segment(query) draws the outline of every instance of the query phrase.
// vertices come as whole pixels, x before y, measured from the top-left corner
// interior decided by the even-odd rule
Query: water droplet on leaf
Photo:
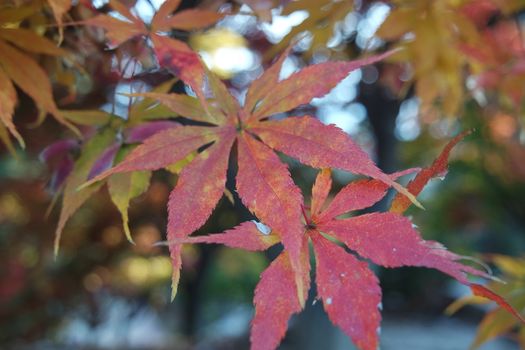
[[[269,235],[271,232],[271,228],[264,224],[255,220],[251,220],[256,226],[260,233],[264,235]]]

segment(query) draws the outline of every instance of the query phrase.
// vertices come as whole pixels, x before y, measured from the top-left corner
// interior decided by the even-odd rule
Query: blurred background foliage
[[[387,62],[354,72],[328,95],[296,110],[294,114],[315,114],[322,122],[335,124],[351,135],[387,172],[430,164],[450,138],[465,129],[475,130],[453,152],[449,173],[442,181],[434,180],[420,196],[426,210],[411,209],[409,213],[426,239],[436,239],[458,253],[480,259],[494,267],[495,274],[510,282],[499,290],[521,311],[525,306],[523,296],[525,237],[525,134],[523,113],[525,84],[524,0],[407,0],[377,1],[183,0],[179,9],[204,8],[225,13],[224,18],[209,28],[191,32],[176,30],[170,34],[198,50],[208,67],[220,75],[241,99],[248,84],[295,38],[294,52],[284,63],[283,78],[304,65],[332,59],[349,59],[385,48],[404,47]],[[58,198],[74,161],[85,152],[86,143],[78,140],[73,131],[45,115],[52,112],[13,78],[19,97],[13,120],[26,145],[23,151],[8,135],[8,124],[0,126],[0,236],[0,348],[94,348],[239,349],[247,347],[252,294],[260,274],[271,257],[214,246],[190,246],[184,252],[184,271],[178,299],[169,303],[170,260],[166,249],[152,244],[164,239],[167,198],[177,176],[166,170],[153,174],[149,189],[131,202],[129,218],[135,245],[127,243],[120,216],[104,188],[93,195],[71,219],[65,230],[58,258],[53,257],[54,233],[59,214]],[[62,38],[49,3],[38,0],[7,0],[0,5],[0,30],[25,28],[55,43],[62,39],[61,48],[68,52],[51,55],[21,47],[22,52],[44,70],[53,88],[54,101],[60,110],[89,112],[63,113],[67,121],[75,123],[87,139],[101,130],[124,130],[144,120],[174,117],[158,106],[129,107],[142,102],[120,94],[149,90],[163,83],[172,91],[193,93],[158,67],[146,41],[134,38],[117,47],[108,47],[102,30],[80,25],[65,26]],[[470,302],[447,321],[444,336],[456,339],[439,345],[426,338],[419,345],[414,334],[439,332],[446,305],[468,293],[456,283],[434,271],[408,268],[378,271],[384,292],[383,347],[390,349],[457,349],[502,335],[507,341],[486,344],[486,349],[511,349],[524,344],[525,334],[505,313],[471,298],[452,305],[451,312]],[[310,302],[306,312],[295,320],[282,348],[346,348],[350,344],[324,320],[319,306]],[[251,216],[232,193],[233,201],[223,198],[209,222],[197,233],[220,232]],[[78,0],[63,17],[63,21],[77,23],[100,12],[115,15],[105,0]],[[161,0],[123,0],[146,23],[150,21]],[[297,184],[308,194],[316,172],[288,160]],[[44,148],[63,141],[61,151],[39,158]],[[353,178],[346,173],[334,173],[339,188]],[[0,51],[0,68],[10,69]],[[411,340],[404,333],[396,324],[405,324]],[[477,338],[474,329],[484,316]]]

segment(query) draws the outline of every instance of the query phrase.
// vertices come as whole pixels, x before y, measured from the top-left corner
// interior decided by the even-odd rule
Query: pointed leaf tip
[[[171,288],[170,302],[173,302],[175,299],[177,295],[179,282],[180,276],[180,270],[174,270],[173,272]]]
[[[363,150],[342,130],[334,125],[326,125],[314,117],[308,116],[291,117],[280,120],[259,122],[253,122],[250,128],[265,144],[294,158],[298,159],[301,163],[317,168],[335,168],[358,174],[366,175],[379,180],[394,188],[418,207],[424,208],[409,191],[380,170]]]
[[[340,82],[344,79],[353,71],[363,66],[377,62],[391,55],[395,51],[388,51],[388,52],[351,61],[337,61],[325,62],[309,66],[300,70],[284,80],[272,85],[272,90],[264,89],[265,94],[257,94],[257,98],[254,102],[260,100],[253,114],[252,120],[259,120],[271,115],[291,110],[303,104],[309,103],[313,98],[325,96]],[[270,77],[263,76],[259,83],[270,83],[275,80],[275,73]],[[279,66],[283,63],[280,59],[275,65]],[[250,101],[253,106],[254,101]],[[272,66],[269,70],[273,70]]]
[[[525,320],[523,316],[513,307],[502,297],[489,289],[481,285],[477,284],[470,284],[470,288],[475,296],[483,297],[491,300],[497,303],[499,306],[507,311],[519,320],[523,324],[525,324]]]
[[[132,238],[129,223],[129,217],[128,210],[131,199],[138,197],[146,191],[149,185],[151,176],[151,172],[143,171],[144,172],[125,173],[115,174],[109,177],[107,184],[108,184],[108,190],[112,201],[120,212],[122,220],[125,236],[130,243],[135,244]]]
[[[375,263],[386,267],[419,266],[437,269],[455,278],[461,283],[469,285],[467,273],[486,278],[487,274],[471,267],[457,262],[461,257],[449,251],[437,242],[424,240],[408,218],[392,212],[380,213],[376,212],[339,220],[334,220],[318,225],[319,230],[335,237],[346,245],[350,249],[358,253],[361,257],[369,259]]]
[[[450,141],[444,148],[440,154],[430,166],[421,170],[418,174],[407,186],[406,190],[408,194],[400,191],[403,195],[398,194],[391,203],[390,211],[397,213],[402,213],[410,207],[411,202],[420,208],[424,209],[421,205],[415,198],[423,189],[431,179],[447,171],[448,165],[448,160],[450,153],[457,143],[459,143],[463,138],[472,133],[472,130],[468,130],[463,132]]]
[[[321,211],[327,199],[332,186],[331,173],[331,169],[327,168],[323,168],[318,174],[316,178],[315,182],[312,188],[311,209],[312,218],[318,215]]]
[[[253,221],[244,222],[237,226],[222,233],[216,233],[208,235],[194,236],[190,236],[182,238],[178,238],[168,241],[163,241],[155,243],[154,246],[169,246],[179,244],[221,244],[231,248],[236,248],[251,251],[263,251],[280,242],[278,235],[262,232],[260,230]]]

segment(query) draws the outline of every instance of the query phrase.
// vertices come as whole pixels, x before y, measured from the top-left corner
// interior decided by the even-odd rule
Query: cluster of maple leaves
[[[377,279],[364,259],[386,267],[419,266],[437,269],[470,286],[475,294],[492,299],[523,321],[518,313],[500,297],[483,286],[469,282],[468,275],[491,278],[487,273],[461,263],[462,257],[448,251],[440,243],[424,240],[409,219],[401,214],[413,203],[419,205],[415,197],[430,179],[445,172],[449,152],[463,135],[453,140],[431,167],[392,174],[384,174],[349,136],[333,125],[326,125],[311,116],[294,116],[274,120],[273,115],[290,111],[328,93],[352,71],[390,56],[391,52],[355,61],[327,62],[306,67],[283,80],[279,79],[283,63],[289,53],[289,47],[250,87],[242,104],[219,78],[204,66],[198,55],[183,42],[164,35],[171,29],[190,30],[209,26],[221,18],[223,14],[197,9],[175,12],[181,0],[165,0],[148,27],[122,3],[112,0],[108,3],[123,19],[101,14],[83,21],[82,25],[103,28],[111,46],[118,46],[134,38],[143,38],[153,51],[160,66],[171,71],[194,91],[197,97],[168,92],[172,83],[163,84],[154,91],[135,95],[144,98],[130,107],[127,120],[114,121],[110,113],[87,113],[97,130],[81,145],[73,140],[62,141],[49,147],[42,154],[43,160],[59,159],[53,182],[54,189],[63,188],[62,209],[56,234],[55,251],[58,251],[61,234],[67,221],[84,202],[106,182],[113,201],[122,214],[126,235],[132,242],[127,213],[130,200],[147,190],[152,170],[168,168],[178,173],[177,182],[169,197],[168,210],[167,243],[173,263],[172,298],[176,295],[182,264],[181,250],[184,244],[217,243],[253,251],[261,251],[279,243],[283,246],[282,252],[262,274],[254,296],[255,314],[252,325],[251,340],[253,349],[273,349],[279,344],[285,333],[290,316],[302,310],[310,285],[310,242],[315,256],[315,272],[318,294],[330,319],[346,333],[360,349],[377,349],[380,317],[381,290]],[[30,52],[33,36],[22,29],[0,28],[0,87],[7,92],[2,94],[0,117],[12,134],[19,137],[11,121],[16,99],[12,81],[33,98],[40,108],[74,129],[69,121],[81,119],[83,112],[59,111],[48,92],[48,80],[30,74],[41,69],[28,66],[28,71],[13,68],[16,62],[24,62],[25,56],[13,44]],[[194,237],[190,235],[205,223],[224,194],[229,160],[233,153],[237,161],[236,190],[243,203],[259,221],[249,221],[223,233]],[[311,203],[305,203],[287,168],[275,151],[288,155],[311,167],[321,169],[313,187]],[[331,169],[338,169],[372,178],[348,183],[330,202]],[[378,212],[345,218],[341,215],[370,207],[383,198],[390,186],[399,191],[388,212]],[[59,23],[71,4],[66,0],[48,0]],[[419,173],[406,189],[396,182],[396,178],[413,172]],[[60,50],[42,37],[39,53],[54,54]],[[191,122],[183,125],[166,118],[180,116]],[[80,147],[82,152],[75,162],[70,154]]]
[[[491,92],[501,96],[503,103],[512,106],[508,109],[519,109],[523,101],[523,88],[525,47],[519,21],[515,14],[523,10],[524,3],[520,0],[483,0],[435,1],[391,0],[392,10],[375,34],[397,47],[405,47],[391,61],[403,64],[409,61],[412,73],[410,83],[415,83],[416,93],[421,100],[423,108],[430,109],[437,101],[446,115],[456,115],[466,95],[464,80],[467,71],[475,84],[469,88],[475,91]]]

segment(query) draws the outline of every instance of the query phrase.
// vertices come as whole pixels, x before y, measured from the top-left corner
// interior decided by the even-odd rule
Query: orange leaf
[[[51,85],[46,72],[32,59],[15,48],[7,44],[0,40],[0,65],[3,69],[5,73],[17,86],[34,100],[37,106],[47,112],[51,113],[58,121],[76,131],[75,127],[63,118],[54,102]]]
[[[170,94],[149,92],[149,93],[133,94],[136,96],[142,96],[156,100],[174,112],[178,115],[192,120],[197,121],[215,124],[217,123],[216,119],[219,112],[215,110],[212,106],[208,105],[208,113],[203,107],[197,98],[186,95],[171,93]]]
[[[18,132],[12,120],[14,111],[17,101],[16,91],[11,81],[0,67],[0,120],[7,128],[11,133],[18,141],[20,145],[24,145],[24,142],[21,136]]]
[[[190,31],[192,30],[205,28],[212,25],[222,18],[225,15],[215,12],[198,9],[189,9],[178,12],[169,18],[165,18],[160,24],[157,24],[161,27],[157,30],[166,30],[171,28]]]
[[[144,25],[141,20],[134,15],[130,10],[127,5],[124,4],[118,0],[110,0],[109,3],[110,7],[126,18],[128,20],[133,23],[134,23],[138,26],[144,26]]]
[[[423,169],[418,174],[407,186],[408,191],[416,197],[430,180],[435,177],[443,176],[447,173],[449,155],[454,146],[466,136],[472,132],[470,131],[465,131],[457,136],[447,144],[441,153],[431,166]],[[390,211],[397,213],[403,213],[412,203],[405,197],[398,194],[394,199],[391,205]]]
[[[237,119],[237,116],[240,110],[240,106],[237,100],[229,91],[225,84],[220,80],[218,76],[206,69],[208,73],[207,77],[211,92],[213,93],[214,97],[218,104],[218,108],[221,112],[224,118],[220,118],[220,116],[216,116],[217,119],[222,119],[221,122],[224,122],[229,119],[232,121]]]
[[[377,180],[358,180],[350,183],[340,190],[326,209],[321,214],[317,216],[317,222],[320,222],[331,219],[351,211],[364,209],[372,206],[384,197],[389,187],[383,183]],[[392,174],[389,176],[394,180],[400,177],[418,170],[419,169],[408,169],[408,170]]]
[[[169,16],[177,9],[180,4],[181,0],[168,0],[163,2],[159,9],[155,14],[152,20],[151,27],[153,31],[165,31],[169,29],[163,25],[163,21]]]
[[[94,17],[86,20],[83,23],[87,25],[103,28],[106,32],[106,34],[112,46],[118,46],[130,39],[136,36],[148,34],[146,28],[142,25],[137,24],[137,22],[131,22],[123,21],[111,16],[105,15],[98,15]]]
[[[525,325],[525,320],[521,314],[516,310],[502,297],[485,287],[481,285],[477,284],[470,284],[470,287],[474,295],[486,298],[496,302],[499,306],[506,310],[519,320],[521,322]]]
[[[57,47],[55,43],[48,39],[35,33],[34,31],[21,28],[12,29],[6,28],[2,28],[0,31],[0,38],[1,38],[26,51],[38,54],[43,54],[57,56],[67,55],[66,51]]]
[[[61,42],[63,37],[63,24],[62,17],[68,12],[71,7],[71,0],[48,0],[48,2],[52,9],[55,20],[59,26],[59,30],[60,38],[59,42]]]
[[[326,220],[332,219],[340,215],[356,210],[360,210],[372,206],[384,197],[388,188],[388,186],[381,182],[376,180],[359,180],[352,182],[339,191],[325,211],[322,212],[319,216],[319,222]]]

